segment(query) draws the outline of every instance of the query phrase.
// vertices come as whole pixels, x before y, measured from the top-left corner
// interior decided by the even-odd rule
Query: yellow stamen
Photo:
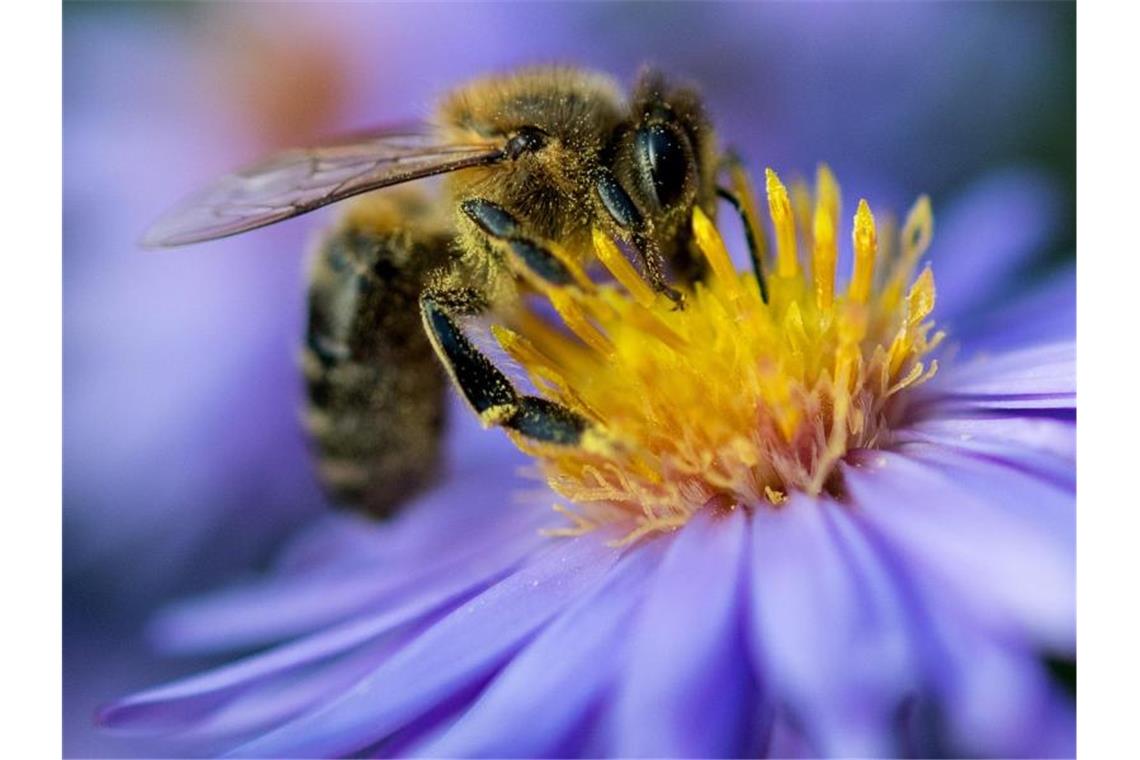
[[[816,180],[817,190],[817,207],[823,207],[830,217],[833,227],[837,227],[839,223],[841,203],[841,198],[839,186],[833,174],[827,165],[821,163],[817,168],[817,176]]]
[[[798,272],[795,219],[787,190],[773,170],[766,169],[766,184],[770,214],[776,232],[777,264],[777,275],[783,278],[794,278]]]
[[[903,260],[913,264],[928,248],[932,239],[933,231],[933,218],[929,196],[924,195],[919,197],[909,212],[907,216],[902,234],[902,242]]]
[[[915,327],[924,319],[932,313],[935,303],[935,291],[932,271],[928,266],[915,282],[907,296],[907,311],[906,322],[908,327]]]
[[[656,294],[622,254],[619,248],[609,236],[599,229],[594,228],[593,233],[594,250],[598,258],[618,282],[622,284],[638,303],[647,307],[652,305],[656,298]]]
[[[874,267],[877,250],[877,239],[874,219],[866,200],[860,200],[855,217],[853,234],[854,248],[854,270],[848,296],[856,303],[866,303],[870,295],[874,273]]]
[[[698,245],[705,254],[719,286],[734,300],[740,299],[744,293],[739,276],[720,237],[711,221],[698,206],[693,211],[692,228]]]
[[[589,346],[606,358],[612,356],[614,349],[608,338],[591,323],[577,301],[566,290],[552,289],[547,294],[553,306],[568,327]]]
[[[933,218],[929,197],[924,195],[919,197],[909,212],[900,235],[900,255],[884,288],[883,301],[886,308],[891,309],[897,307],[907,282],[912,278],[916,265],[931,243],[933,232]]]
[[[553,511],[562,515],[570,521],[570,525],[552,528],[547,528],[540,531],[542,535],[550,537],[575,537],[589,533],[601,526],[597,522],[561,504],[553,504]]]
[[[576,392],[572,384],[566,381],[565,377],[557,362],[537,348],[533,343],[517,333],[500,325],[492,325],[491,330],[498,343],[508,355],[526,369],[537,387],[543,390],[547,390],[567,398],[573,398],[576,407],[585,412],[586,416],[597,419],[598,415]]]
[[[814,203],[811,191],[805,181],[797,176],[792,182],[790,188],[790,198],[797,228],[802,236],[812,228],[812,218]]]
[[[836,261],[838,252],[832,216],[821,197],[816,207],[813,220],[813,276],[817,306],[821,312],[830,309],[833,299]]]
[[[786,501],[787,497],[783,492],[773,489],[765,485],[765,495],[770,503],[775,506],[778,506]]]

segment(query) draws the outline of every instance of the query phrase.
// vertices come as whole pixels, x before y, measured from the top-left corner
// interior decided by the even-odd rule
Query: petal
[[[245,741],[333,698],[349,688],[373,670],[385,659],[402,646],[424,626],[420,625],[400,635],[362,646],[339,658],[276,674],[253,683],[215,706],[201,703],[207,709],[193,726],[184,726],[178,737],[200,747],[206,742],[217,744],[224,739],[228,748],[237,742]]]
[[[620,554],[605,543],[608,536],[599,533],[555,544],[530,565],[518,571],[445,617],[338,699],[235,750],[235,756],[309,757],[349,754],[368,747],[457,693],[487,677],[517,650],[524,641],[573,600],[599,582]]]
[[[900,715],[908,755],[1030,757],[1073,756],[1075,725],[1073,704],[1048,677],[1037,648],[1022,638],[997,629],[948,592],[942,578],[904,557],[871,530],[869,535],[883,559],[895,569],[899,584],[908,601],[912,619],[911,634],[924,658],[920,666],[926,686]]]
[[[1076,409],[1076,389],[1075,342],[1063,342],[1018,350],[994,356],[981,356],[969,361],[947,366],[937,374],[929,387],[938,404],[951,410],[972,409]]]
[[[913,464],[926,467],[953,480],[954,486],[986,506],[989,510],[1031,524],[1034,529],[1064,545],[1074,543],[1075,507],[1075,489],[1070,485],[1060,484],[1049,478],[984,457],[980,458],[940,446],[913,442],[901,448],[897,453]],[[852,462],[869,464],[873,468],[883,467],[881,458],[860,453],[852,457]]]
[[[418,561],[394,566],[391,560],[382,557],[366,562],[356,557],[345,558],[336,565],[309,568],[304,574],[289,573],[270,579],[174,604],[164,610],[151,627],[151,637],[162,651],[178,653],[198,653],[261,646],[337,624],[353,615],[398,604],[410,594],[421,596],[437,589],[452,588],[460,577],[473,585],[512,566],[544,540],[537,530],[552,518],[536,510],[522,519],[511,520],[509,525],[496,525],[496,530],[469,535],[469,539],[463,546],[422,552]]]
[[[755,683],[742,658],[744,650],[741,614],[741,587],[747,518],[740,509],[721,517],[707,510],[695,516],[677,535],[664,560],[630,639],[631,658],[614,711],[615,744],[608,753],[623,756],[740,756],[751,750],[750,695]]]
[[[785,716],[778,716],[774,722],[766,749],[761,755],[762,757],[779,758],[814,758],[819,755],[812,748],[800,731]]]
[[[658,539],[636,547],[612,572],[603,587],[578,601],[555,621],[504,670],[465,715],[442,738],[416,754],[431,757],[521,757],[565,754],[557,751],[611,680],[619,661],[624,655],[625,631],[629,630],[635,610],[644,596],[668,539]]]
[[[906,455],[877,451],[855,465],[843,465],[845,484],[862,520],[912,566],[939,578],[940,591],[995,629],[1007,631],[1062,652],[1073,650],[1075,631],[1075,529],[1073,492],[1003,465],[964,458],[944,449],[931,446],[920,460],[914,447]]]
[[[752,639],[759,676],[799,718],[801,729],[821,753],[828,756],[890,756],[899,751],[891,739],[896,712],[905,694],[915,687],[913,657],[906,637],[907,621],[891,579],[853,523],[845,508],[832,501],[796,495],[778,510],[758,509],[752,519]]]
[[[1074,421],[1037,416],[1017,416],[1013,413],[982,413],[978,416],[933,418],[920,421],[896,433],[893,442],[895,448],[905,452],[909,443],[933,444],[988,461],[1000,463],[1050,481],[1059,486],[1075,490],[1076,468],[1076,438]]]
[[[461,548],[474,536],[490,535],[534,514],[533,510],[526,510],[525,518],[515,504],[518,480],[501,476],[527,462],[510,444],[489,435],[470,419],[469,411],[456,401],[449,410],[452,421],[446,440],[449,449],[456,449],[446,461],[455,463],[439,478],[439,484],[411,501],[392,519],[381,522],[356,516],[343,516],[325,521],[293,542],[277,563],[281,571],[306,572],[313,568],[357,562],[386,562],[402,566],[404,562],[420,562],[425,557]],[[478,440],[472,436],[484,433]]]
[[[356,648],[398,632],[440,609],[456,605],[511,569],[509,562],[492,578],[462,575],[454,576],[448,584],[441,584],[382,612],[351,620],[335,627],[282,646],[170,684],[141,692],[109,705],[100,712],[99,722],[108,727],[138,730],[170,730],[187,728],[240,692],[253,687],[265,680],[351,652]]]
[[[938,308],[942,319],[953,325],[960,319],[981,311],[987,303],[1008,292],[1013,279],[1052,238],[1063,209],[1063,195],[1048,175],[1031,169],[1011,169],[989,175],[966,190],[955,203],[937,213],[938,226],[932,243],[931,254],[938,293]]]
[[[1016,294],[1008,301],[957,320],[950,335],[956,340],[960,340],[970,354],[980,351],[998,352],[1031,345],[1075,341],[1076,300],[1075,273],[1073,266],[1069,266],[1023,294]]]
[[[943,730],[954,755],[1028,757],[1059,756],[1073,757],[1074,711],[1068,700],[1051,681],[1035,650],[1019,642],[1011,642],[989,632],[966,613],[939,600],[936,587],[927,591],[927,602],[933,606],[940,646],[936,656],[941,675],[937,685],[944,722]]]

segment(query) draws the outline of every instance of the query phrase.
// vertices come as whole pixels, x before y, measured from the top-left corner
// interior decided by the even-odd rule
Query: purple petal
[[[578,601],[555,621],[504,670],[465,715],[441,739],[416,753],[427,757],[518,757],[558,755],[558,749],[609,683],[624,654],[625,631],[629,630],[635,609],[643,597],[668,541],[660,538],[635,548],[612,572],[603,587]]]
[[[944,367],[933,380],[928,391],[937,398],[937,403],[953,409],[971,408],[980,409],[1076,409],[1075,342],[1065,342],[1017,350],[994,356],[980,356],[969,361]]]
[[[616,737],[611,753],[623,756],[739,756],[749,752],[752,676],[742,658],[741,586],[746,533],[746,517],[740,509],[723,517],[706,510],[695,516],[677,535],[664,560],[630,640],[630,661],[614,711]]]
[[[1076,298],[1075,271],[1071,266],[1053,275],[1044,283],[1023,294],[1016,294],[1008,301],[958,320],[951,331],[952,338],[962,343],[970,354],[980,351],[999,352],[1030,345],[1075,341]]]
[[[1046,674],[1038,647],[1020,637],[998,629],[949,593],[942,578],[899,553],[871,527],[866,531],[886,563],[893,567],[910,606],[913,637],[924,658],[920,668],[926,684],[918,699],[909,704],[910,710],[900,713],[908,740],[904,750],[908,755],[924,755],[1038,757],[1053,756],[1072,757],[1075,724],[1073,706]]]
[[[1075,489],[1070,481],[1067,485],[1009,466],[1003,462],[959,454],[941,447],[915,443],[907,446],[898,452],[917,464],[929,466],[950,476],[957,487],[974,496],[981,496],[983,503],[1007,516],[1026,522],[1047,541],[1052,543],[1071,559],[1075,542]]]
[[[309,757],[349,754],[370,746],[464,688],[487,677],[531,635],[575,599],[598,583],[620,555],[605,543],[611,536],[599,533],[555,544],[535,561],[448,615],[343,695],[319,709],[235,750],[235,756]]]
[[[906,635],[907,622],[890,578],[858,532],[845,508],[831,501],[796,495],[778,510],[758,509],[752,519],[752,608],[754,657],[760,678],[799,716],[803,729],[820,753],[830,756],[888,756],[898,752],[891,739],[894,715],[905,693],[914,687],[914,663]]]
[[[152,730],[186,728],[239,692],[249,688],[266,679],[341,655],[415,623],[439,609],[456,604],[511,569],[510,562],[499,565],[498,572],[491,575],[459,575],[452,578],[450,584],[443,583],[382,612],[356,619],[297,641],[189,678],[139,693],[117,702],[102,710],[98,720],[107,727]]]
[[[760,756],[774,758],[816,758],[819,754],[813,750],[801,731],[788,720],[786,716],[778,715],[773,723],[771,733],[765,751]]]
[[[315,663],[303,669],[287,671],[259,680],[208,711],[199,722],[186,728],[178,737],[201,746],[204,741],[217,744],[219,739],[228,740],[225,746],[232,747],[238,741],[247,741],[258,733],[268,730],[339,695],[363,678],[420,631],[425,625],[420,624],[396,636],[388,637],[376,643],[364,645],[343,656],[327,662]]]
[[[534,509],[522,519],[510,520],[508,525],[496,525],[489,535],[470,535],[469,543],[456,549],[424,551],[416,562],[396,565],[380,556],[367,563],[354,556],[332,567],[311,568],[304,575],[290,574],[181,602],[166,609],[152,627],[152,638],[165,652],[198,653],[268,644],[328,627],[367,610],[396,606],[412,594],[420,597],[437,588],[453,588],[458,578],[471,585],[503,572],[544,541],[538,529],[553,518]]]
[[[937,667],[943,671],[938,684],[947,731],[954,747],[969,756],[1073,757],[1075,720],[1072,706],[1051,681],[1039,659],[1037,651],[1021,642],[1010,642],[990,634],[964,611],[942,601],[935,586],[927,592],[927,603],[938,608],[934,614],[942,647],[938,654]]]
[[[308,573],[314,566],[345,565],[351,562],[389,562],[395,566],[421,562],[423,558],[461,549],[475,536],[493,536],[496,532],[519,522],[520,518],[543,517],[530,508],[520,510],[516,497],[520,480],[502,475],[528,462],[502,435],[482,429],[461,402],[453,400],[448,410],[451,421],[446,440],[451,464],[439,479],[439,484],[408,503],[394,519],[383,522],[351,517],[325,521],[293,543],[278,564],[282,570]]]
[[[951,418],[933,418],[917,422],[897,432],[892,442],[895,448],[904,451],[909,443],[933,444],[988,461],[997,462],[1050,481],[1060,486],[1075,490],[1076,472],[1075,468],[1076,446],[1075,423],[1069,420],[1032,416],[1015,416],[1011,413]]]
[[[938,578],[947,600],[952,597],[991,627],[1031,639],[1061,651],[1072,651],[1075,632],[1075,556],[1074,493],[1006,466],[960,457],[945,449],[931,446],[920,461],[916,445],[905,455],[889,452],[872,452],[843,467],[846,484],[861,521],[865,521],[911,565]]]
[[[952,325],[976,312],[996,295],[1007,292],[1013,278],[1051,240],[1063,209],[1063,196],[1047,175],[1030,169],[1012,169],[989,175],[969,188],[951,205],[941,210],[936,207],[936,228],[931,250],[940,318]]]

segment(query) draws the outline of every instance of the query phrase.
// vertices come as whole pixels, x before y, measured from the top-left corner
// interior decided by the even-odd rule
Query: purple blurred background
[[[320,213],[239,238],[176,251],[144,252],[135,244],[150,220],[194,186],[265,151],[347,129],[427,115],[436,95],[472,76],[525,63],[565,62],[602,68],[627,83],[645,61],[701,84],[722,135],[754,166],[811,173],[817,161],[828,160],[847,190],[903,210],[920,191],[933,195],[935,212],[962,188],[995,169],[1030,166],[1064,191],[1067,200],[1037,263],[1040,270],[1065,263],[1072,252],[1075,155],[1075,8],[1066,4],[876,4],[795,5],[217,5],[69,4],[64,12],[64,750],[68,756],[154,755],[146,744],[96,733],[90,716],[97,703],[189,669],[152,656],[142,633],[148,616],[163,601],[263,569],[292,530],[325,509],[310,470],[297,420],[301,391],[296,369],[307,241],[328,217]]]

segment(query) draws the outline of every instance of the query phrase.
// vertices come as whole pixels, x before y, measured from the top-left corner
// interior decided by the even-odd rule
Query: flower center
[[[774,258],[759,234],[759,266],[770,274],[765,283],[753,272],[737,272],[715,226],[699,208],[693,213],[692,230],[697,249],[710,265],[711,277],[685,291],[684,309],[649,287],[606,234],[594,232],[595,253],[617,283],[596,283],[575,267],[575,285],[540,287],[564,328],[531,303],[512,329],[496,324],[491,330],[503,349],[524,369],[540,395],[577,413],[591,424],[577,446],[550,446],[511,432],[517,446],[534,457],[551,488],[574,504],[570,533],[633,517],[637,526],[627,539],[680,525],[711,500],[754,508],[776,508],[793,488],[811,494],[840,493],[836,464],[850,449],[879,446],[897,413],[901,393],[933,376],[938,362],[923,360],[944,337],[928,320],[936,297],[930,268],[914,277],[916,263],[929,244],[933,224],[928,199],[917,200],[894,246],[892,233],[881,236],[866,200],[859,202],[853,225],[853,271],[846,288],[836,289],[840,191],[827,167],[820,168],[814,193],[800,183],[790,194],[773,171],[767,171],[767,195],[775,242]],[[757,219],[746,178],[737,177],[746,218]]]

